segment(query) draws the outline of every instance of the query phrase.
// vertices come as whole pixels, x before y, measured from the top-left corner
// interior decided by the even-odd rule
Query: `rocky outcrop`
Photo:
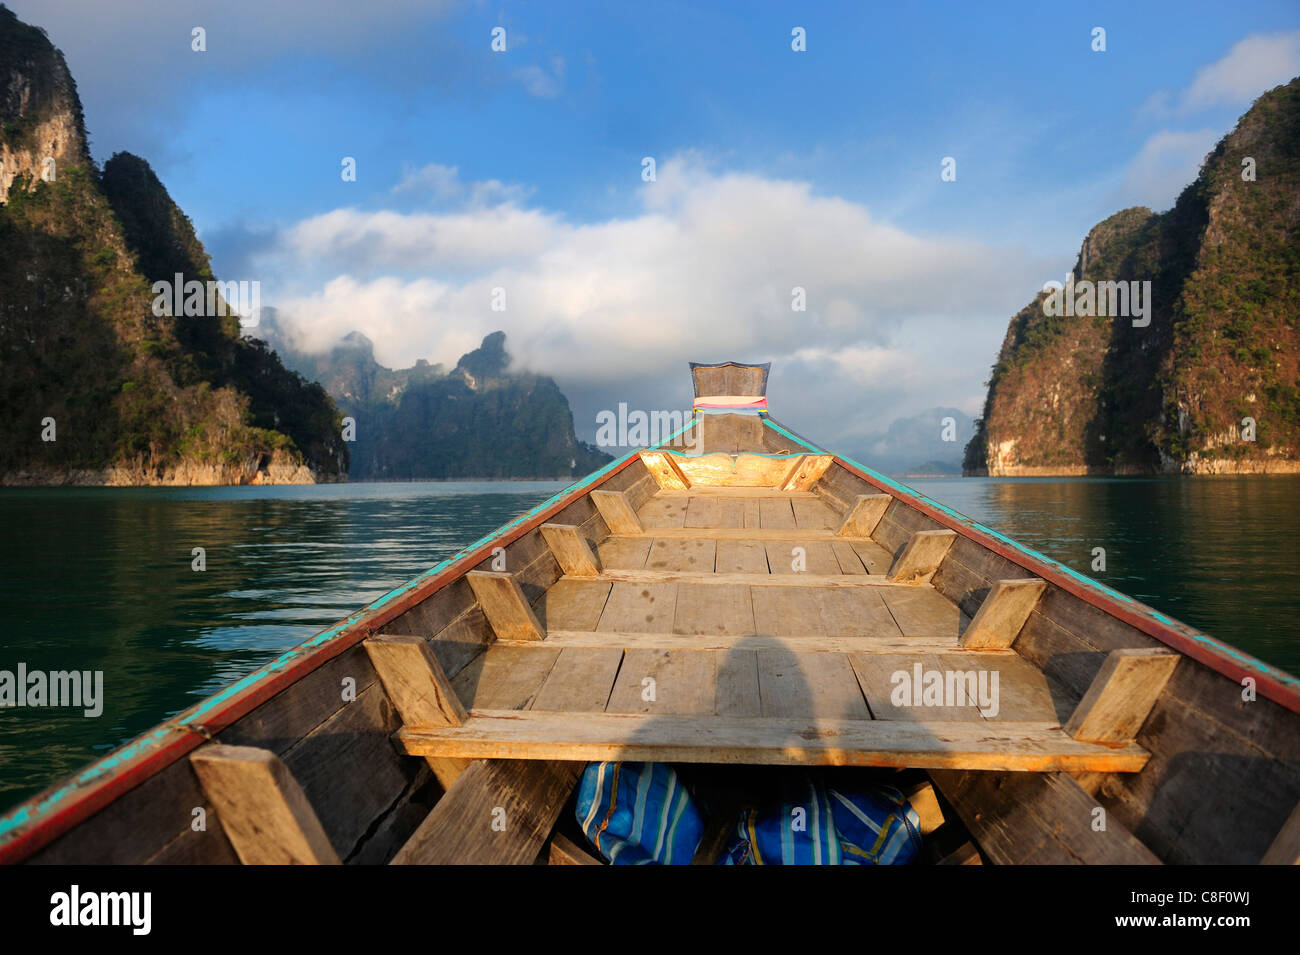
[[[1300,159],[1300,81],[1264,93],[1207,158],[1196,181],[1186,188],[1171,210],[1157,215],[1140,208],[1123,210],[1096,226],[1085,239],[1071,277],[1073,295],[1041,294],[1010,321],[990,382],[983,415],[966,450],[963,473],[1001,475],[1181,473],[1198,474],[1296,472],[1300,463]],[[1134,293],[1142,295],[1143,315],[1132,308]]]
[[[240,336],[240,321],[221,292],[210,293],[197,313],[174,314],[157,309],[154,282],[199,282],[203,288],[219,288],[193,227],[144,160],[122,152],[98,170],[90,159],[78,93],[62,56],[41,30],[22,23],[0,5],[0,256],[0,480],[4,483],[65,483],[200,484],[331,480],[346,472],[347,454],[337,410],[323,389],[286,370],[272,352]]]

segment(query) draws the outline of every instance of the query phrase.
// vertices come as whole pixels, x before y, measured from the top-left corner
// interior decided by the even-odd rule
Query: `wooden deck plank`
[[[715,701],[715,662],[718,655],[712,651],[665,649],[635,649],[624,652],[624,660],[608,702],[607,712],[686,716],[690,715],[713,716]]]
[[[713,573],[715,567],[716,541],[706,539],[702,540],[654,539],[644,567],[649,570]]]
[[[547,632],[552,629],[589,630],[595,629],[602,613],[611,588],[611,581],[580,578],[562,578],[540,597],[533,609],[539,621]]]
[[[924,697],[919,695],[920,688],[916,684],[916,666],[920,665],[922,673],[944,668],[938,655],[930,653],[891,654],[887,653],[854,653],[849,655],[850,662],[868,702],[872,716],[877,720],[926,723],[943,722],[985,722],[972,699],[961,705],[924,705]],[[904,684],[910,689],[909,697],[897,692]]]
[[[572,712],[603,712],[608,701],[623,655],[622,650],[567,647],[561,651],[530,707],[534,710]]]
[[[614,582],[607,602],[596,629],[633,632],[670,631],[674,622],[677,583],[644,583]]]
[[[929,587],[885,588],[880,590],[882,598],[904,634],[916,636],[929,636],[958,637],[962,621],[962,614],[957,606]]]
[[[722,502],[720,498],[708,496],[692,496],[688,500],[684,526],[688,528],[719,528],[724,526],[721,522]]]
[[[872,540],[853,540],[849,543],[870,574],[887,574],[892,561],[892,554],[884,547]]]
[[[816,636],[826,636],[822,622],[816,593],[812,588],[762,586],[751,588],[751,593],[756,629],[757,633],[781,636],[809,635]]]
[[[837,720],[870,719],[870,713],[847,656],[843,654],[815,654],[793,653],[781,650],[759,650],[757,656],[762,717],[798,719],[812,718]]]
[[[653,539],[648,537],[628,537],[610,536],[600,543],[597,548],[599,558],[604,568],[637,569],[645,566]]]
[[[772,530],[795,530],[796,524],[791,499],[784,498],[764,498],[759,500],[760,510],[760,528]]]
[[[649,529],[664,527],[680,528],[684,526],[687,512],[688,498],[671,497],[660,494],[648,500],[637,513],[644,528]]]
[[[827,504],[815,498],[792,498],[791,503],[795,518],[797,528],[826,529],[838,528],[840,523],[837,517]]]
[[[935,723],[860,719],[818,720],[681,716],[653,713],[558,714],[532,712],[501,714],[477,711],[463,727],[453,729],[421,726],[404,727],[394,738],[409,755],[489,756],[499,760],[638,761],[737,763],[768,765],[838,765],[1050,772],[1055,771],[1138,772],[1146,762],[1149,754],[1137,744],[1106,746],[1073,740],[1056,725],[1026,723],[1004,724],[980,722]]]
[[[683,634],[722,634],[740,636],[756,633],[750,588],[741,584],[720,586],[680,584],[678,588],[673,632]]]
[[[716,546],[715,572],[721,574],[769,574],[769,568],[765,545],[760,541],[718,540],[714,542]]]
[[[464,705],[469,709],[522,710],[531,705],[560,653],[560,648],[529,641],[524,645],[496,644],[469,664],[452,682],[453,688]]]
[[[872,573],[866,567],[850,543],[843,541],[836,541],[831,543],[832,550],[839,565],[840,573],[845,574],[867,574]]]
[[[828,636],[900,637],[902,633],[879,593],[875,590],[866,588],[818,590],[817,595],[818,608],[824,631]]]
[[[841,589],[873,589],[904,594],[919,592],[921,587],[893,582],[882,576],[870,575],[821,574],[793,572],[766,574],[736,574],[642,569],[636,570],[623,570],[607,568],[597,581],[643,585],[688,583],[715,586],[741,584],[758,588],[801,588],[818,590]],[[924,602],[917,604],[922,610],[935,609],[939,606]],[[945,599],[929,590],[939,600]]]
[[[829,576],[840,574],[840,566],[829,541],[797,541],[795,542],[767,542],[766,547],[769,566],[772,574],[804,574]],[[803,548],[802,569],[795,569],[796,552],[794,548]]]
[[[733,649],[716,656],[715,715],[726,717],[757,717],[762,716],[757,651],[747,648],[752,645],[752,641],[743,645],[747,649]]]
[[[757,529],[761,527],[761,509],[758,499],[742,499],[742,527],[749,529]]]

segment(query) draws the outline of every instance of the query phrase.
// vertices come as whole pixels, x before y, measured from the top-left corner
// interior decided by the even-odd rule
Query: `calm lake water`
[[[562,482],[494,482],[197,489],[5,489],[0,497],[0,668],[103,670],[105,687],[103,715],[85,719],[80,710],[0,708],[0,808],[13,804],[263,664],[562,489]],[[907,481],[921,492],[1281,668],[1300,673],[1300,645],[1293,626],[1300,608],[1298,477],[1178,479],[952,479]],[[1094,546],[1106,548],[1106,572],[1090,571]],[[206,549],[206,571],[191,570],[193,547]]]

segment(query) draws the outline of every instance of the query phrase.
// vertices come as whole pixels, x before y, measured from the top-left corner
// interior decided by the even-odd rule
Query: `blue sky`
[[[594,412],[624,401],[649,409],[685,402],[685,360],[772,359],[771,398],[777,417],[845,450],[899,418],[941,404],[976,411],[1008,318],[1048,279],[1062,277],[1090,226],[1128,204],[1167,208],[1208,151],[1259,93],[1300,73],[1300,9],[1294,2],[1238,4],[510,4],[327,0],[316,3],[7,0],[21,18],[45,27],[77,77],[97,160],[124,149],[146,157],[207,242],[220,276],[263,280],[263,299],[303,326],[303,341],[319,347],[354,327],[370,335],[388,364],[450,359],[499,326],[520,363],[555,375],[573,400],[580,434],[594,431]],[[512,297],[505,313],[487,310],[488,291],[501,286]],[[808,288],[808,312],[788,310],[793,285]],[[657,158],[658,181],[641,181],[642,156]],[[190,50],[191,27],[207,29],[207,52]],[[341,181],[342,157],[356,157],[357,182]],[[940,181],[942,157],[956,158],[957,181]],[[791,51],[792,27],[806,29],[807,52]],[[492,28],[505,27],[507,52],[491,51]],[[1106,52],[1091,50],[1093,27],[1105,28]]]

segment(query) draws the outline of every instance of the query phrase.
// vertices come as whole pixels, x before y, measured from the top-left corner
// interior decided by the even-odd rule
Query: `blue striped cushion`
[[[583,832],[599,852],[613,864],[689,864],[701,841],[704,827],[703,820],[688,790],[670,765],[659,763],[629,763],[604,762],[588,764],[579,783],[575,813]]]
[[[736,837],[723,860],[723,864],[778,865],[860,865],[905,864],[913,861],[920,849],[919,817],[899,791],[883,786],[844,792],[807,776],[787,786],[781,802],[744,812],[737,825]]]

